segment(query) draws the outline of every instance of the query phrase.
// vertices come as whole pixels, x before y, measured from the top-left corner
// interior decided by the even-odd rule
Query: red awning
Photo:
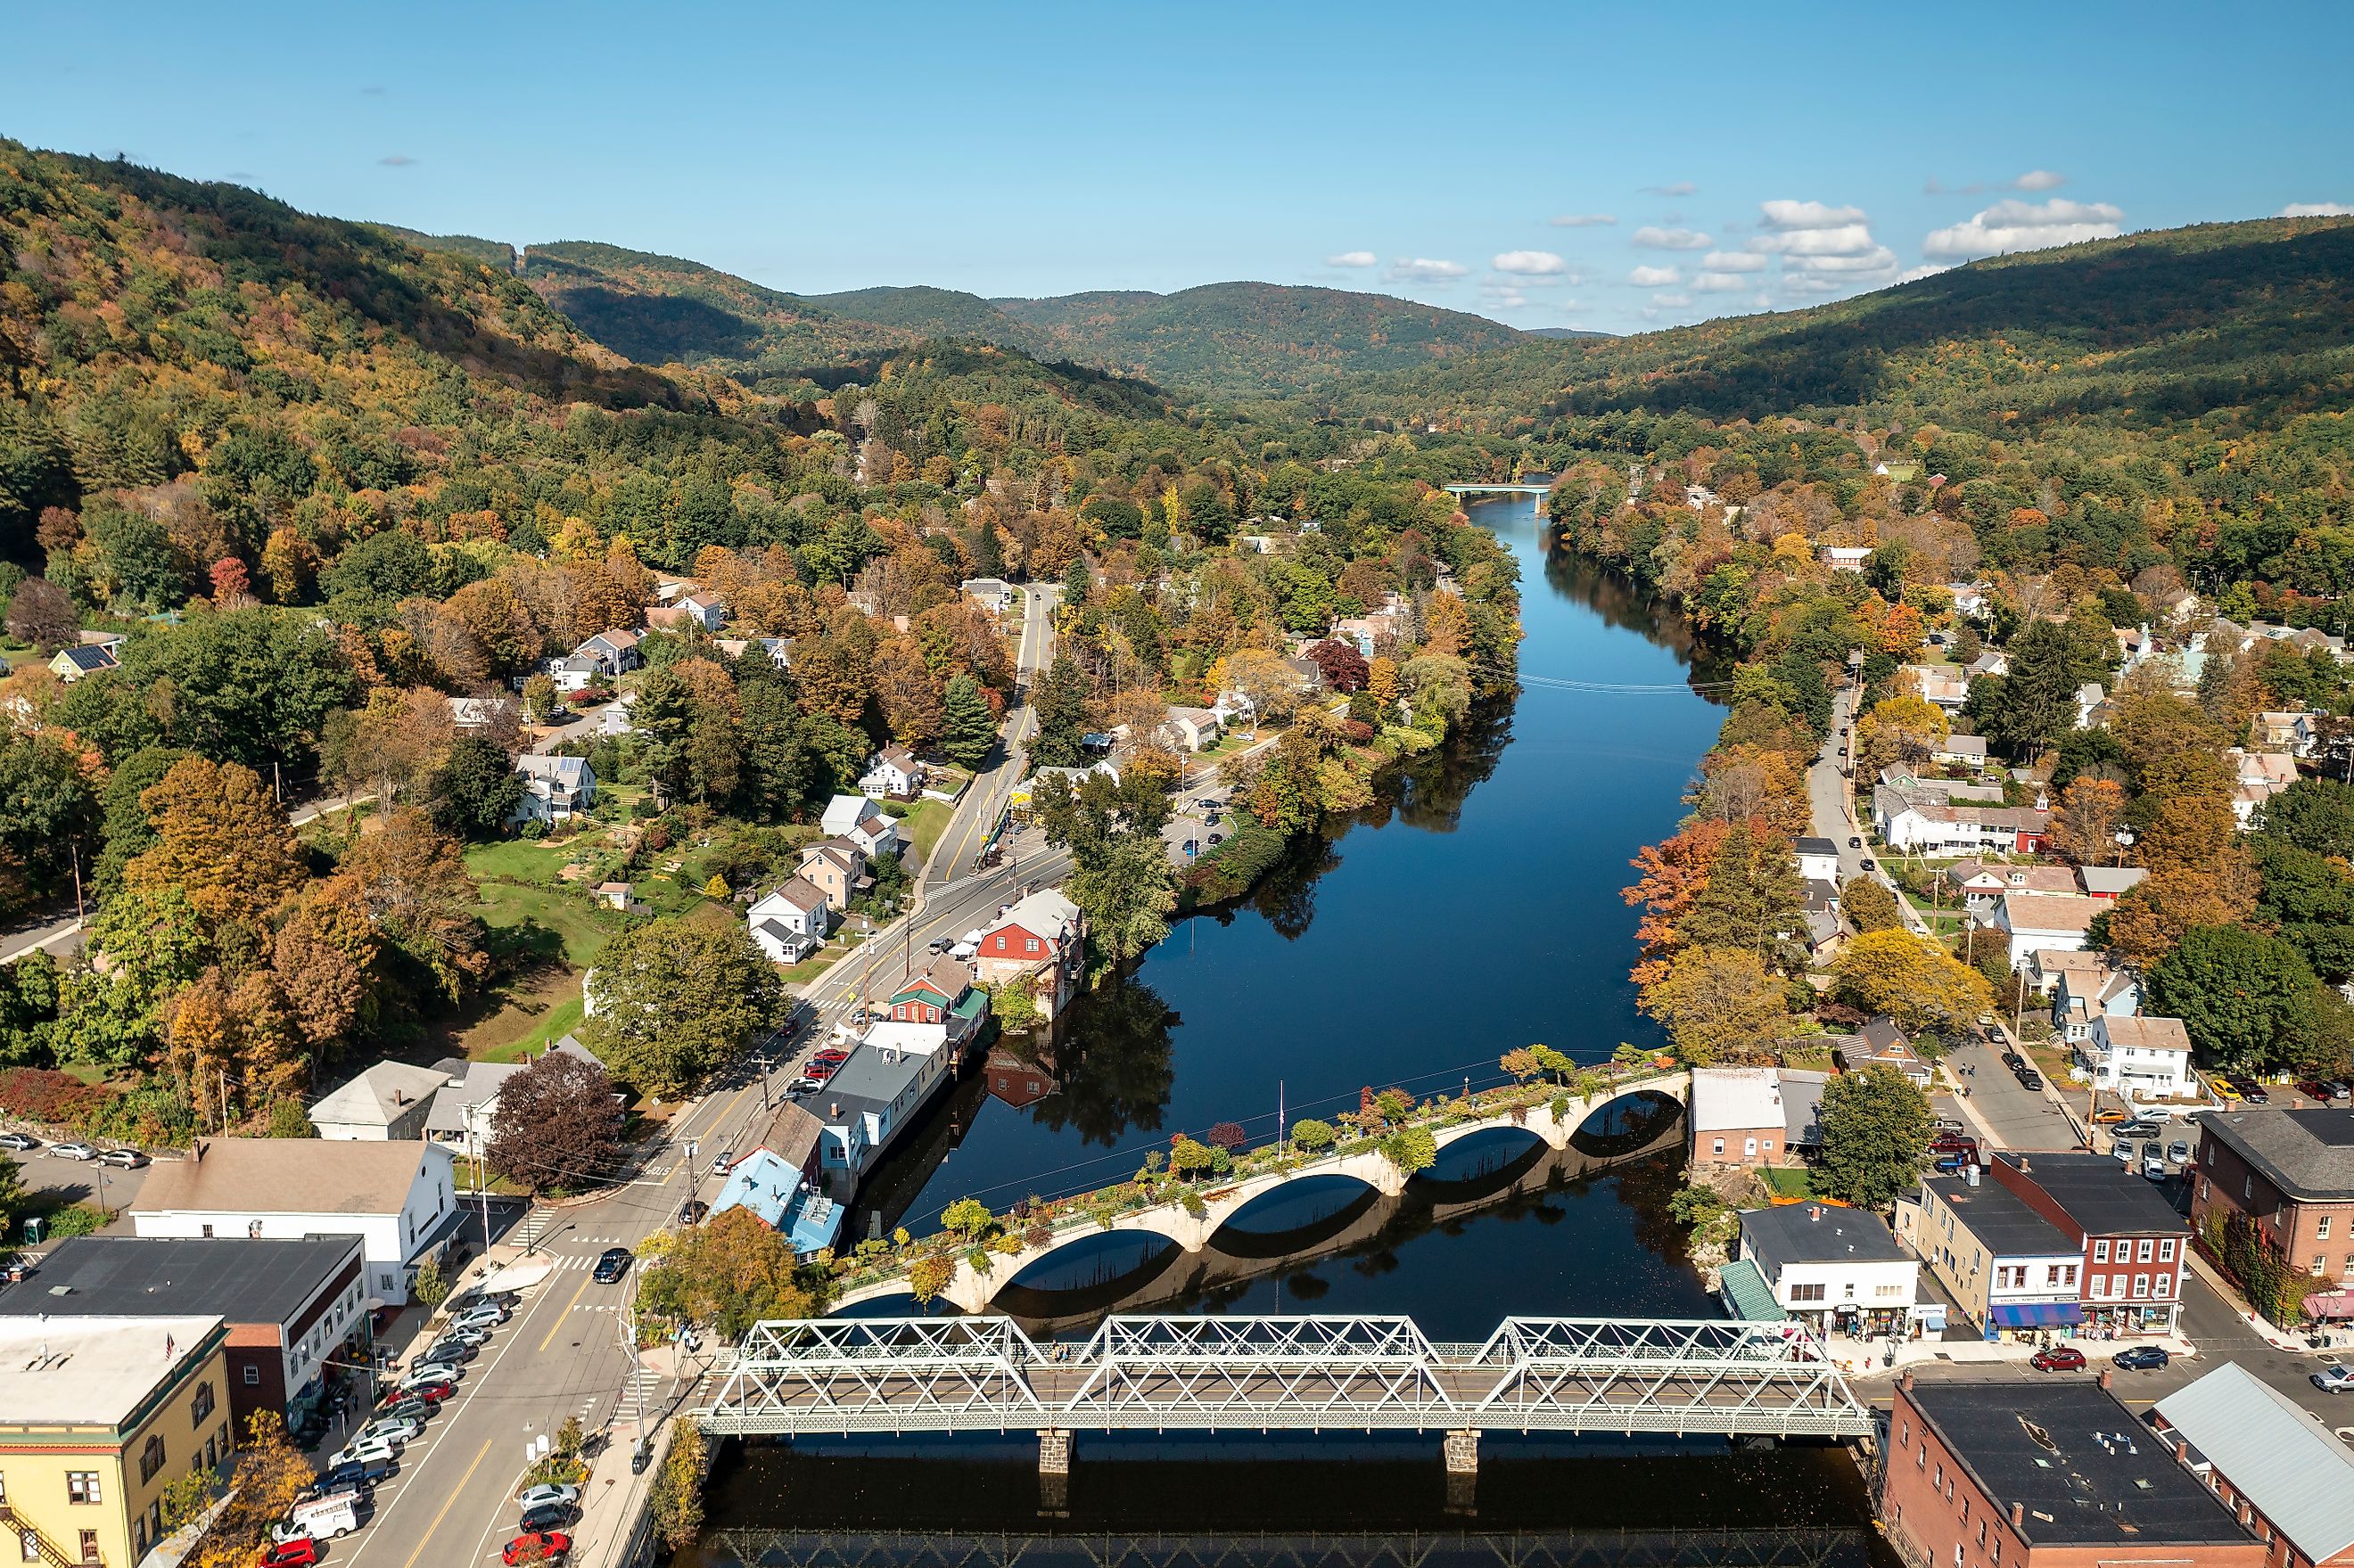
[[[2334,1292],[2317,1293],[2306,1297],[2303,1305],[2306,1316],[2317,1319],[2354,1318],[2354,1289],[2344,1289]]]

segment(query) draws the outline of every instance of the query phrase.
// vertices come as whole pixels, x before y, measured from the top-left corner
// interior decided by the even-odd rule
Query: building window
[[[215,1396],[211,1384],[207,1382],[199,1385],[191,1404],[192,1425],[201,1428],[201,1423],[210,1414],[215,1406]]]
[[[2153,1288],[2153,1295],[2159,1298],[2166,1298],[2169,1293],[2169,1276],[2162,1273],[2154,1277]]]
[[[2200,1183],[2200,1196],[2202,1201],[2211,1199],[2211,1182],[2207,1179],[2202,1177]]]
[[[97,1505],[103,1501],[100,1473],[89,1471],[71,1471],[67,1474],[69,1503]]]
[[[2062,1285],[2072,1287],[2076,1284],[2079,1271],[2077,1265],[2063,1266],[2062,1271]]]
[[[2332,1215],[2323,1214],[2317,1217],[2316,1234],[2317,1239],[2327,1240],[2330,1234]]]
[[[2109,1244],[2105,1238],[2094,1242],[2094,1262],[2105,1264],[2109,1259]]]
[[[2148,1276],[2145,1274],[2136,1274],[2133,1282],[2133,1295],[2136,1299],[2146,1298],[2148,1295]]]
[[[140,1477],[143,1483],[150,1480],[164,1467],[165,1461],[164,1444],[160,1435],[151,1435],[143,1446],[139,1461]]]
[[[258,1386],[260,1382],[260,1369],[258,1365],[249,1362],[242,1369],[244,1383],[248,1386]]]
[[[2138,1242],[2137,1261],[2146,1263],[2152,1260],[2154,1249],[2154,1239],[2144,1237]]]
[[[97,1531],[85,1529],[79,1532],[81,1563],[88,1564],[100,1564],[102,1561],[100,1550]]]
[[[2176,1242],[2172,1239],[2166,1239],[2159,1244],[2158,1255],[2158,1262],[2173,1262],[2176,1255]]]
[[[207,1223],[202,1224],[200,1228],[202,1237],[206,1239],[212,1239],[214,1235],[214,1229],[211,1224]]]
[[[1029,953],[1034,954],[1040,950],[1039,941],[1034,937],[1026,939],[1025,946],[1025,950]]]
[[[1790,1299],[1794,1302],[1820,1302],[1826,1299],[1827,1286],[1820,1283],[1808,1284],[1794,1284],[1789,1287]]]
[[[248,1235],[249,1239],[258,1239],[262,1235],[263,1222],[258,1218],[248,1222]]]
[[[1725,1148],[1724,1139],[1721,1138],[1712,1139],[1712,1152],[1717,1155],[1723,1155]]]
[[[2092,1276],[2089,1281],[2090,1292],[2092,1298],[2097,1300],[2105,1298],[2107,1294],[2107,1277],[2104,1275]]]
[[[20,1531],[21,1560],[26,1563],[40,1563],[42,1559],[40,1538],[36,1531],[26,1529]]]
[[[2317,1277],[2321,1276],[2326,1272],[2327,1262],[2325,1255],[2317,1253],[2314,1255],[2309,1272]]]

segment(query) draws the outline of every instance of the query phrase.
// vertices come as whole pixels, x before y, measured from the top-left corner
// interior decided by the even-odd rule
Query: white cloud
[[[1387,272],[1388,281],[1433,283],[1448,282],[1466,276],[1469,269],[1459,263],[1447,260],[1416,258],[1395,260]]]
[[[1584,274],[1574,270],[1548,275],[1517,274],[1511,279],[1511,286],[1522,288],[1553,288],[1566,284],[1575,286],[1585,281]]]
[[[1689,307],[1692,302],[1689,296],[1681,293],[1663,293],[1653,296],[1655,305],[1664,308],[1679,308]]]
[[[1741,272],[1708,270],[1703,270],[1694,276],[1692,286],[1698,291],[1711,292],[1724,292],[1740,291],[1755,285],[1755,278]]]
[[[1893,251],[1884,247],[1873,245],[1867,249],[1854,254],[1817,255],[1808,254],[1785,256],[1785,272],[1819,275],[1848,275],[1861,278],[1871,275],[1891,273],[1896,269],[1898,260]]]
[[[1967,222],[1933,231],[1924,240],[1924,252],[1931,257],[1967,260],[2115,237],[2120,233],[2121,209],[2107,203],[2084,203],[2056,197],[2041,205],[2008,198],[1980,211]]]
[[[1628,275],[1630,282],[1638,288],[1656,288],[1681,283],[1682,280],[1680,270],[1674,267],[1653,267],[1646,265],[1633,268]]]
[[[1866,216],[1861,209],[1850,206],[1834,207],[1821,202],[1776,199],[1760,203],[1764,226],[1783,230],[1834,229],[1863,224]]]
[[[1903,270],[1893,281],[1902,284],[1919,281],[1952,270],[1951,266],[1925,264]]]
[[[1542,250],[1513,250],[1495,255],[1490,263],[1497,271],[1518,274],[1558,274],[1565,271],[1565,263],[1560,255]]]
[[[1766,258],[1762,255],[1747,251],[1712,251],[1703,259],[1702,265],[1712,271],[1722,272],[1753,272],[1765,270],[1767,264]]]
[[[2354,216],[2354,204],[2330,201],[2327,202],[2289,204],[2275,216],[2282,217],[2340,217]]]
[[[1617,225],[1618,219],[1615,215],[1599,213],[1558,215],[1550,219],[1551,226],[1561,228],[1579,228]]]
[[[1687,228],[1647,226],[1635,230],[1630,242],[1637,247],[1681,250],[1706,249],[1713,244],[1712,237]]]
[[[1777,231],[1760,236],[1750,242],[1750,249],[1760,253],[1798,257],[1840,257],[1867,253],[1876,247],[1868,225],[1858,221],[1834,227],[1807,228]]]
[[[2066,183],[2066,177],[2059,173],[2043,169],[2035,169],[2023,174],[2012,182],[2012,188],[2023,191],[2039,193],[2054,189]]]
[[[1479,291],[1482,299],[1496,306],[1508,309],[1526,307],[1529,302],[1525,294],[1509,284],[1489,283],[1481,286]]]
[[[1686,197],[1696,194],[1698,187],[1692,181],[1679,181],[1668,184],[1642,187],[1643,194],[1673,198]]]
[[[1377,264],[1378,258],[1374,252],[1368,250],[1352,250],[1327,257],[1326,265],[1341,268],[1369,268]]]

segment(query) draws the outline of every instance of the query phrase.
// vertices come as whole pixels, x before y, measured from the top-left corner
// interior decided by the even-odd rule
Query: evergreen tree
[[[1087,732],[1091,685],[1084,670],[1067,654],[1059,655],[1035,686],[1034,695],[1039,726],[1031,747],[1031,757],[1038,766],[1072,767],[1080,765],[1085,758],[1081,740]]]
[[[524,796],[524,787],[504,748],[485,736],[470,735],[458,736],[451,745],[443,763],[432,777],[430,816],[436,826],[457,838],[482,841],[497,836]]]
[[[976,679],[970,674],[958,674],[948,683],[944,698],[945,727],[944,747],[952,758],[967,768],[979,768],[985,760],[997,738],[997,723]]]
[[[1733,825],[1711,866],[1708,882],[1678,931],[1687,944],[1714,948],[1744,948],[1772,962],[1785,944],[1802,927],[1805,894],[1788,840],[1745,821]]]

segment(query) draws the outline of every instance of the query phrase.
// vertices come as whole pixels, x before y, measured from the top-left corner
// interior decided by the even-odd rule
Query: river
[[[1278,1121],[1355,1109],[1362,1086],[1436,1094],[1497,1081],[1500,1053],[1535,1042],[1596,1061],[1623,1043],[1659,1044],[1628,981],[1635,915],[1620,898],[1635,850],[1674,831],[1683,789],[1722,717],[1691,685],[1698,652],[1686,627],[1589,563],[1545,552],[1524,501],[1474,508],[1522,565],[1524,690],[1401,777],[1383,804],[1331,827],[1238,907],[1187,920],[1122,983],[1084,999],[1053,1049],[1024,1064],[1001,1054],[877,1172],[854,1217],[935,1229],[941,1206],[970,1193],[995,1209],[1119,1180],[1172,1136],[1231,1119],[1263,1142]],[[1497,1530],[1592,1550],[1606,1536],[1655,1561],[1661,1531],[1829,1530],[1812,1561],[1864,1561],[1868,1507],[1851,1465],[1837,1452],[1728,1453],[1723,1445],[1494,1439],[1484,1456],[1476,1523],[1446,1514],[1435,1437],[1275,1445],[1292,1457],[1254,1464],[1258,1441],[1082,1437],[1067,1520],[1040,1542],[1034,1438],[752,1447],[722,1457],[701,1563],[803,1562],[832,1553],[882,1565],[971,1555],[942,1534],[1004,1532],[1023,1557],[1108,1562],[1070,1532],[1123,1542],[1108,1557],[1141,1568],[1155,1555],[1130,1537],[1182,1542],[1184,1561],[1291,1562],[1314,1553],[1268,1543],[1319,1531],[1335,1565],[1390,1561],[1390,1538],[1474,1540],[1484,1556]],[[1401,1200],[1377,1202],[1352,1183],[1297,1183],[1238,1218],[1270,1246],[1238,1238],[1212,1275],[1163,1244],[1122,1234],[1046,1258],[999,1303],[1048,1333],[1144,1297],[1172,1311],[1410,1313],[1433,1340],[1483,1340],[1505,1314],[1713,1317],[1720,1311],[1685,1263],[1664,1202],[1680,1180],[1681,1156],[1666,1153],[1599,1171],[1550,1165],[1508,1136],[1458,1145]],[[1729,1539],[1700,1560],[1735,1561],[1753,1546]]]

